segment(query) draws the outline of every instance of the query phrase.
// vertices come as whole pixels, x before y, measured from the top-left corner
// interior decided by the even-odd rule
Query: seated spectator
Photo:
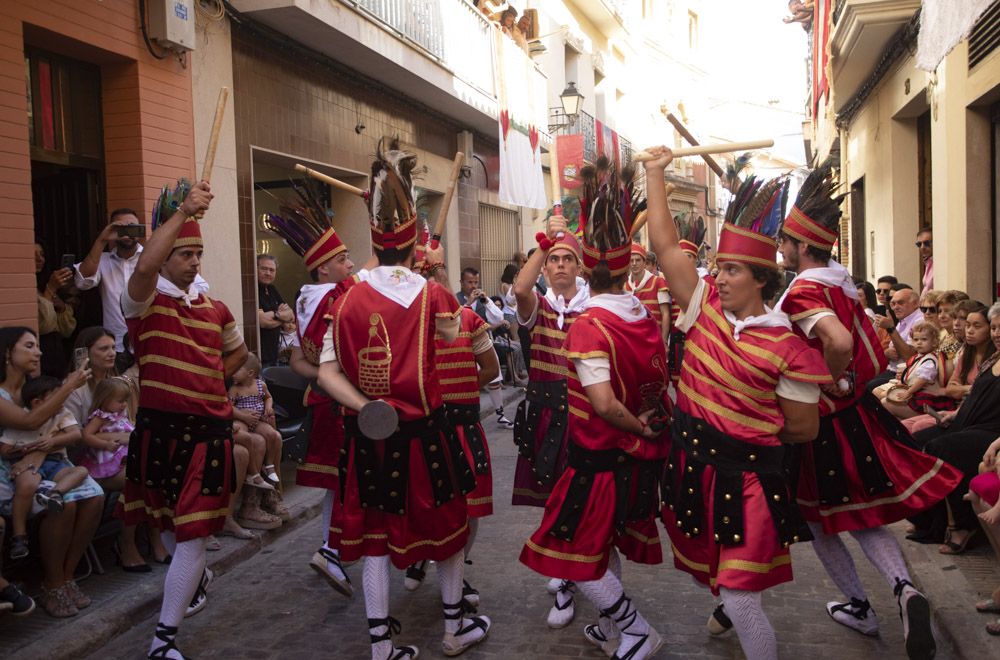
[[[934,290],[929,290],[922,293],[919,299],[918,308],[924,316],[924,320],[929,322],[939,327],[938,313],[939,315],[938,302],[941,296],[941,292]]]
[[[32,497],[39,504],[51,511],[61,511],[64,507],[63,495],[84,483],[88,474],[86,468],[75,466],[68,459],[66,447],[80,439],[81,431],[75,419],[64,407],[36,430],[8,429],[0,438],[0,455],[10,461],[18,461],[11,465],[11,476],[15,481],[15,490],[12,505],[12,531],[10,555],[12,559],[21,559],[29,554],[27,530],[27,519],[32,507]],[[22,388],[21,396],[26,403],[25,411],[29,412],[43,404],[61,385],[60,380],[47,376],[41,376],[27,381]]]
[[[1000,437],[987,448],[980,466],[980,472],[970,483],[969,494],[972,507],[977,514],[982,528],[987,536],[996,554],[1000,557],[1000,463],[997,456],[1000,451]],[[1000,586],[996,587],[989,599],[975,603],[977,612],[995,614],[1000,613]],[[1000,618],[986,624],[986,631],[992,635],[1000,635]]]
[[[944,543],[939,550],[943,554],[961,554],[979,529],[978,522],[968,502],[963,499],[971,480],[978,472],[978,466],[987,449],[1000,434],[1000,363],[997,359],[1000,355],[996,350],[1000,345],[1000,302],[990,307],[986,314],[989,321],[993,352],[982,364],[968,395],[956,412],[941,413],[941,421],[938,426],[918,432],[913,439],[929,453],[964,471],[966,478],[946,499],[948,527]],[[982,311],[969,313],[969,327],[976,328],[982,324]],[[942,516],[938,510],[938,520]]]
[[[891,275],[886,275],[878,278],[876,286],[876,292],[878,303],[875,310],[878,315],[887,315],[888,306],[893,292],[892,286],[899,284],[897,278]]]
[[[922,413],[928,408],[938,411],[955,409],[955,401],[945,394],[945,367],[943,358],[937,350],[939,343],[938,329],[934,324],[924,321],[914,327],[911,334],[911,341],[917,353],[908,359],[905,367],[898,375],[899,384],[889,391],[887,396],[881,397],[883,406],[899,419],[907,419]],[[893,392],[901,391],[902,395],[893,396]]]
[[[956,336],[954,325],[954,315],[955,307],[960,301],[969,299],[966,293],[957,291],[947,291],[942,293],[938,301],[938,324],[941,329],[941,351],[950,360],[954,359],[962,345],[963,337]]]
[[[74,579],[75,570],[100,521],[104,500],[100,487],[89,476],[82,485],[65,493],[62,511],[46,511],[39,527],[40,555],[43,572],[43,593],[41,604],[50,615],[56,617],[74,616],[91,601],[77,586]],[[90,370],[79,369],[71,373],[63,384],[45,401],[28,411],[21,406],[21,393],[27,378],[40,370],[41,354],[38,338],[31,329],[22,327],[0,328],[0,413],[0,436],[8,429],[37,430],[61,409],[71,392],[86,382]],[[0,500],[0,515],[10,515],[14,482],[10,462],[0,457],[0,493],[5,493]]]
[[[500,299],[509,305],[509,301],[513,300],[512,286],[520,267],[514,264],[508,264],[504,269],[501,275],[498,291]]]
[[[0,612],[8,611],[15,616],[24,616],[30,614],[35,608],[34,601],[20,590],[16,585],[12,584],[0,575]],[[2,548],[5,530],[5,520],[0,516],[0,546]],[[12,495],[1,490],[0,491],[0,501],[11,499]],[[4,484],[0,483],[0,490]]]
[[[79,464],[86,468],[95,479],[104,479],[114,477],[122,473],[130,436],[134,428],[129,412],[132,389],[124,378],[114,377],[99,381],[94,391],[93,401],[82,437],[84,448],[78,460]]]
[[[502,311],[504,320],[493,330],[493,336],[494,346],[502,363],[507,362],[510,379],[516,386],[523,386],[527,384],[527,371],[524,364],[521,344],[513,334],[513,330],[518,327],[515,308],[507,306],[499,295],[490,298],[498,308]]]
[[[855,285],[857,289],[859,300],[866,314],[873,324],[877,329],[876,318],[877,301],[875,288],[868,282],[860,278],[854,278]]]
[[[909,343],[911,329],[924,318],[919,309],[919,295],[912,289],[905,285],[895,285],[900,288],[893,293],[890,303],[891,316],[877,316],[878,326],[889,332],[890,344],[884,351],[889,361],[887,370],[873,379],[868,384],[868,390],[872,391],[876,387],[886,383],[895,377],[901,367],[905,366],[906,360],[914,354],[914,349]]]
[[[39,341],[41,342],[42,357],[41,372],[54,377],[62,378],[66,374],[67,360],[64,348],[64,341],[70,337],[76,328],[76,321],[72,307],[66,304],[60,292],[73,281],[73,272],[72,268],[46,269],[46,258],[43,246],[36,242],[34,251],[37,289]]]

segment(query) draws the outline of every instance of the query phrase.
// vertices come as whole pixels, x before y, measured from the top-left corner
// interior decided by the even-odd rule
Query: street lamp
[[[567,86],[560,96],[564,115],[568,117],[571,124],[575,123],[584,96],[575,88],[575,82],[568,82]]]

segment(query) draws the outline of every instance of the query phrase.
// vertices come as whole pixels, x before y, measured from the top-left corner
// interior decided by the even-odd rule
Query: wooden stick
[[[229,91],[228,87],[223,86],[220,90],[218,98],[216,111],[211,131],[205,159],[202,172],[201,180],[210,181],[213,168],[218,143],[220,136],[225,109],[228,99]]]
[[[680,148],[672,150],[674,158],[678,158],[703,155],[744,151],[771,147],[775,143],[772,139],[739,142],[708,144],[694,147]],[[644,151],[639,151],[633,155],[633,160],[640,162],[653,160],[654,156]]]
[[[550,159],[550,184],[553,207],[560,207],[560,216],[561,214],[561,200],[562,196],[561,179],[561,174],[559,170],[559,166],[557,152],[557,138],[554,136],[552,147],[549,153]]]
[[[663,111],[667,119],[681,135],[693,146],[699,146],[699,143],[683,124],[671,113],[667,111],[665,107],[661,107],[661,111]],[[725,173],[717,161],[707,154],[702,154],[702,158],[713,172],[720,178],[724,178]]]
[[[629,234],[630,238],[634,238],[647,222],[647,211],[643,210],[638,216],[633,224]],[[666,196],[668,200],[668,210],[669,208],[669,197],[675,188],[675,184],[667,182],[666,185]]]
[[[463,152],[458,151],[454,157],[453,166],[440,211],[431,238],[430,245],[431,249],[438,249],[440,241],[445,225],[450,206],[465,157]]]
[[[329,176],[323,173],[300,164],[296,164],[293,168],[297,171],[302,172],[318,180],[344,191],[357,195],[361,197],[365,197],[365,191],[352,185]]]

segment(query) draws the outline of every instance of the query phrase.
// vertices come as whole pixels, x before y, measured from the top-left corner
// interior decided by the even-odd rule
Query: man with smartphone
[[[143,248],[138,239],[145,238],[145,225],[141,224],[135,211],[127,208],[120,208],[112,211],[109,224],[102,230],[83,261],[75,265],[75,285],[82,291],[99,287],[103,306],[103,326],[115,336],[116,366],[122,372],[124,352],[123,338],[127,330],[119,301],[129,279],[134,271]]]

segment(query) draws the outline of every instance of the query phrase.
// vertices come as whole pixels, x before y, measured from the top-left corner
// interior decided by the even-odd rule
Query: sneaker
[[[332,587],[339,593],[351,599],[353,595],[353,585],[347,575],[336,551],[322,546],[311,558],[310,565],[314,570],[327,580]]]
[[[732,629],[733,625],[732,621],[726,614],[724,610],[724,605],[720,604],[715,609],[708,619],[707,628],[710,635],[716,636],[721,635]]]
[[[900,617],[902,621],[907,655],[910,660],[931,660],[936,655],[936,645],[931,624],[930,606],[927,598],[908,581],[898,579],[894,591],[899,607]]]
[[[65,586],[69,599],[78,610],[81,610],[86,608],[92,603],[91,598],[82,591],[74,580],[70,580]]]
[[[470,648],[482,642],[487,638],[491,625],[491,620],[485,616],[463,617],[458,631],[454,633],[445,633],[442,645],[442,649],[445,656],[450,657],[458,656]]]
[[[29,555],[29,538],[25,535],[19,535],[17,536],[12,536],[11,539],[9,556],[13,560],[23,559]]]
[[[576,590],[576,584],[567,580],[563,580],[555,596],[555,601],[548,614],[547,619],[547,625],[553,629],[560,629],[569,625],[575,619],[575,613],[574,594]]]
[[[867,600],[863,601],[853,598],[848,603],[828,602],[826,606],[827,612],[835,621],[864,635],[874,637],[879,635],[879,626],[876,614]]]
[[[207,605],[207,589],[215,577],[212,570],[207,567],[204,570],[202,578],[191,602],[187,608],[185,614],[185,618],[193,616],[203,610]]]
[[[463,589],[462,593],[463,599],[474,611],[480,604],[480,592],[471,586],[468,581],[463,580]]]
[[[30,614],[35,608],[35,601],[25,594],[13,584],[7,584],[9,585],[0,591],[0,611],[8,611],[17,616],[24,616]]]
[[[502,409],[499,409],[496,411],[497,419],[496,421],[498,426],[508,429],[513,429],[514,423],[506,417]]]
[[[617,650],[621,640],[620,635],[610,636],[605,635],[599,624],[591,624],[584,627],[584,636],[590,643],[598,647],[609,658],[613,657]],[[610,619],[608,624],[610,628]]]
[[[44,591],[41,604],[44,610],[51,616],[55,618],[66,618],[76,616],[80,612],[71,602],[63,585],[54,589]]]
[[[284,504],[280,493],[275,489],[263,493],[261,504],[261,508],[266,512],[278,517],[284,522],[290,521],[291,517],[290,511]]]
[[[426,576],[426,569],[428,561],[424,560],[410,566],[406,569],[404,583],[406,590],[413,592],[420,588]]]
[[[270,530],[275,529],[281,526],[282,522],[281,518],[267,512],[260,508],[259,503],[255,502],[252,504],[244,504],[240,511],[237,522],[243,528],[259,530]]]

